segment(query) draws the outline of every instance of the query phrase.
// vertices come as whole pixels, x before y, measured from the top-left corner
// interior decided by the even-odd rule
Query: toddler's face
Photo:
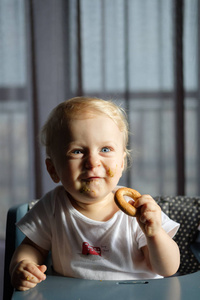
[[[71,120],[69,125],[67,128],[66,136],[63,141],[63,152],[61,155],[62,159],[58,166],[56,166],[56,172],[64,187],[71,195],[73,199],[84,203],[88,203],[103,199],[114,190],[113,189],[117,184],[122,174],[124,166],[124,159],[125,155],[124,148],[123,135],[115,123],[110,118],[103,115],[92,118]]]

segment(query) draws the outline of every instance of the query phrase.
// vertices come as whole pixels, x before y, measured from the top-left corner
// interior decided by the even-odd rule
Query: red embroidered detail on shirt
[[[85,255],[97,255],[101,256],[101,248],[99,247],[90,246],[89,243],[85,242],[83,242],[82,247],[82,254]]]

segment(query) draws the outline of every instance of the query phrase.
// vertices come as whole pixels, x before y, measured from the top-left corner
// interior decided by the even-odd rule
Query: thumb
[[[46,265],[39,265],[38,268],[42,273],[45,273],[47,269]]]

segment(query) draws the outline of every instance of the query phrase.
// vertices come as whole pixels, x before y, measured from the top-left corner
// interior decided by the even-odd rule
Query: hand
[[[162,227],[161,211],[160,207],[150,195],[143,195],[139,198],[138,198],[134,205],[137,210],[136,218],[141,228],[147,237],[151,237],[156,235],[158,231],[160,231]]]
[[[23,260],[17,264],[14,269],[12,273],[11,280],[12,285],[17,289],[23,291],[29,290],[31,288],[35,287],[37,284],[46,279],[46,275],[44,273],[47,269],[48,268],[44,265],[40,266],[30,261],[26,260]]]

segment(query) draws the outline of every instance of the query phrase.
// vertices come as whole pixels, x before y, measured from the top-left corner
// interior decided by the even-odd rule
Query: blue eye
[[[79,155],[77,154],[82,154],[82,151],[80,150],[75,150],[74,149],[73,154]]]
[[[112,150],[108,147],[103,147],[101,150],[101,152],[107,153],[105,152],[110,152]]]

